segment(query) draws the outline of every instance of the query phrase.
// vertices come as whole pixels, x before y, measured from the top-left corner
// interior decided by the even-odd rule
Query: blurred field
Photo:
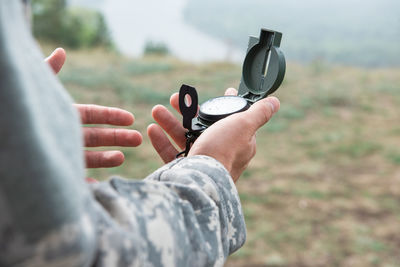
[[[237,185],[241,196],[248,229],[248,237],[246,245],[229,259],[227,266],[400,266],[400,69],[363,69],[329,66],[320,61],[306,66],[288,64],[285,81],[276,94],[281,100],[281,110],[257,135],[258,149],[257,154]],[[170,94],[177,91],[182,83],[188,83],[196,87],[202,100],[222,94],[225,88],[238,86],[241,74],[241,66],[224,63],[194,65],[171,58],[154,58],[130,59],[100,50],[69,52],[66,65],[60,75],[61,80],[77,102],[115,106],[127,109],[135,114],[136,121],[133,127],[144,134],[144,144],[138,149],[125,149],[126,161],[121,167],[89,171],[88,176],[104,179],[112,174],[135,178],[144,177],[162,164],[145,134],[147,125],[152,122],[150,115],[152,106],[159,103],[168,105]]]

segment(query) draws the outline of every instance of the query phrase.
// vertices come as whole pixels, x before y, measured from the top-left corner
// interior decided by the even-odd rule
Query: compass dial
[[[235,113],[243,111],[248,109],[250,105],[248,103],[245,99],[239,96],[223,96],[221,97],[214,98],[207,101],[200,106],[199,117],[203,122],[204,120],[207,124],[211,124],[223,118]]]

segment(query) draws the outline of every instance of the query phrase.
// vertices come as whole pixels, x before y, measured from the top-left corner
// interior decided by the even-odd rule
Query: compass
[[[247,51],[242,70],[242,76],[237,96],[223,96],[210,99],[202,104],[197,115],[198,105],[198,97],[196,89],[191,86],[182,84],[179,94],[179,104],[180,110],[183,116],[183,125],[188,131],[186,134],[186,149],[176,156],[187,155],[191,146],[200,134],[206,129],[214,123],[230,115],[247,110],[252,104],[266,97],[277,90],[281,84],[284,78],[286,66],[284,55],[279,48],[281,41],[282,33],[266,29],[262,29],[259,37],[250,37]]]
[[[199,111],[198,120],[206,125],[210,125],[217,121],[230,115],[239,112],[247,110],[251,105],[243,98],[239,96],[222,96],[220,97],[212,98],[201,105]]]

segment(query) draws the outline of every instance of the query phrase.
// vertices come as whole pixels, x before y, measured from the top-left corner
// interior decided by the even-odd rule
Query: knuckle
[[[99,138],[95,130],[89,128],[87,132],[87,144],[85,145],[90,146],[94,146],[98,145],[99,141]]]
[[[113,129],[112,133],[113,139],[112,138],[113,144],[113,145],[117,145],[118,143],[118,134],[117,129]]]
[[[236,121],[237,125],[242,125],[240,126],[244,129],[247,129],[251,127],[253,123],[253,121],[248,117],[250,117],[248,113],[242,112],[243,113],[239,113],[231,115],[232,117],[235,116],[235,123]]]
[[[103,166],[104,162],[104,157],[102,153],[95,153],[94,155],[94,159],[95,165],[99,167]]]
[[[91,123],[93,120],[93,107],[92,105],[88,105],[86,109],[85,108],[85,113],[86,121],[87,123]]]
[[[106,119],[106,124],[112,124],[112,109],[109,107],[108,106],[105,110],[104,115]]]
[[[100,166],[99,158],[98,153],[97,153],[93,151],[85,151],[85,156],[86,164],[87,168],[96,168]]]

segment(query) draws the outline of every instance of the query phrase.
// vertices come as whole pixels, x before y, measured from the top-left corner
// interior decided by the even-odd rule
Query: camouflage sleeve
[[[130,181],[117,178],[88,187],[84,180],[84,160],[82,146],[82,135],[77,112],[71,105],[71,99],[51,70],[43,61],[43,57],[32,37],[22,14],[23,8],[20,1],[0,0],[0,101],[0,125],[0,185],[0,266],[111,266],[221,266],[228,254],[240,247],[245,239],[245,227],[237,192],[227,171],[215,160],[205,157],[194,157],[177,160],[163,167],[142,181]]]
[[[92,189],[98,204],[96,208],[99,215],[97,224],[99,241],[98,254],[96,266],[208,266],[222,266],[228,254],[232,253],[242,246],[246,237],[246,231],[239,198],[234,183],[226,170],[219,162],[209,157],[199,156],[176,160],[158,170],[142,181],[130,181],[118,178],[114,178],[107,182],[92,185]]]

